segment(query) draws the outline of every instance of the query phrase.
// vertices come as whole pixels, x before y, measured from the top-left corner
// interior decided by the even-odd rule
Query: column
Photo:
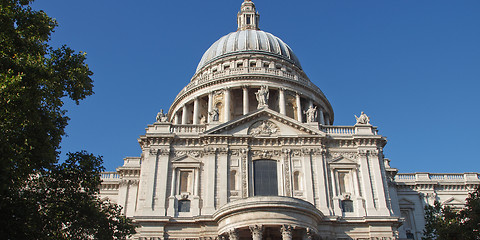
[[[285,99],[285,90],[284,88],[280,88],[279,91],[279,110],[280,114],[286,115],[286,111],[285,106],[286,108]]]
[[[238,240],[240,239],[239,234],[237,229],[233,229],[229,231],[228,230],[228,234],[229,240]]]
[[[320,108],[318,112],[319,116],[318,117],[320,118],[318,118],[320,122],[320,124],[325,125],[325,120],[323,110]]]
[[[155,197],[159,199],[156,205],[154,200],[154,211],[160,216],[165,216],[166,212],[165,206],[167,197],[168,197],[167,189],[161,187],[167,185],[168,178],[169,160],[169,153],[170,153],[169,149],[164,149],[160,151],[157,155],[158,161],[156,172],[156,183]]]
[[[302,111],[300,95],[297,92],[296,94],[296,99],[297,115],[297,119],[299,122],[303,122],[302,115]]]
[[[212,122],[212,118],[210,114],[213,110],[213,92],[210,92],[208,95],[208,114],[207,112],[208,117],[208,121],[207,121],[208,123]]]
[[[180,117],[178,112],[176,112],[174,118],[174,124],[179,124],[180,122]]]
[[[198,97],[194,99],[194,103],[193,118],[193,124],[199,124],[199,101]]]
[[[263,234],[263,226],[261,225],[252,225],[254,226],[249,226],[252,236],[252,240],[262,240]]]
[[[226,122],[230,121],[230,113],[231,113],[230,109],[231,99],[230,94],[230,90],[229,88],[225,88],[224,95],[225,100],[224,101],[225,106],[224,107],[224,122]]]
[[[187,112],[187,107],[186,103],[183,107],[182,117],[182,121],[181,124],[187,124],[187,115],[188,117]]]
[[[154,197],[155,184],[157,176],[156,170],[158,166],[158,149],[150,149],[150,151],[144,151],[145,159],[142,165],[142,170],[141,168],[142,173],[146,173],[145,175],[146,177],[142,179],[142,186],[142,190],[145,194],[145,202],[144,209],[142,209],[148,213],[152,212],[154,207],[153,204],[155,196]]]
[[[213,214],[215,211],[215,180],[216,158],[216,149],[211,149],[213,150],[207,151],[205,164],[205,170],[204,175],[206,184],[204,190],[204,194],[202,214],[203,215]]]
[[[372,186],[373,182],[371,178],[369,169],[370,169],[369,163],[367,155],[368,154],[367,150],[359,149],[358,152],[359,152],[360,174],[364,191],[363,196],[365,200],[366,209],[366,215],[369,216],[375,215],[376,211],[374,200],[374,196]]]
[[[292,226],[288,225],[283,225],[281,228],[282,240],[292,240]]]
[[[247,86],[243,86],[243,113],[244,115],[248,114],[249,110],[249,101],[248,92],[248,88]]]

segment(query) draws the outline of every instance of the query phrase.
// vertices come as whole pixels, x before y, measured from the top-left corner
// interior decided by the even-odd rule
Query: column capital
[[[292,238],[292,231],[293,229],[291,225],[282,225],[281,229],[282,239],[283,240],[291,240]]]
[[[239,239],[239,234],[237,229],[234,229],[230,230],[226,233],[228,234],[229,240],[239,240],[240,238]]]
[[[251,225],[253,226],[249,226],[249,228],[252,234],[252,239],[255,240],[261,240],[263,236],[263,232],[264,228],[263,225]]]

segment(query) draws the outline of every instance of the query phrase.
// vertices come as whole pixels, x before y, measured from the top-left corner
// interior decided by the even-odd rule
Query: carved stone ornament
[[[158,122],[167,122],[168,118],[167,120],[167,114],[163,112],[163,110],[162,108],[158,114],[157,113],[156,120]]]
[[[312,123],[317,121],[317,107],[309,106],[309,107],[305,112],[304,110],[304,114],[306,114],[307,120],[306,118],[307,123]]]
[[[178,150],[180,151],[175,151],[175,156],[178,157],[186,155],[191,157],[198,158],[203,156],[203,151],[197,150],[188,150],[190,151],[182,150]]]
[[[264,108],[264,107],[268,107],[269,91],[268,86],[261,86],[261,88],[255,93],[258,104],[257,109]]]
[[[341,157],[354,161],[358,158],[360,154],[359,153],[349,152],[328,152],[328,153],[330,160],[331,161],[332,161],[340,157]]]
[[[369,124],[370,120],[368,116],[362,111],[360,117],[357,117],[355,114],[356,121],[357,119],[357,124],[361,124],[365,125]]]
[[[248,130],[248,134],[250,135],[257,136],[268,136],[277,135],[279,132],[279,128],[273,122],[266,120],[262,120],[256,122],[252,124]]]
[[[252,152],[252,156],[255,157],[266,158],[266,159],[274,157],[277,157],[281,155],[281,151],[279,150],[253,150]]]

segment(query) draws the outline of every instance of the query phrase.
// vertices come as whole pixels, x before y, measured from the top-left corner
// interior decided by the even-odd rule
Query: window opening
[[[353,203],[353,201],[349,200],[344,200],[340,203],[342,203],[342,211],[345,212],[354,212]]]
[[[253,162],[254,166],[254,196],[278,196],[277,170],[277,162],[273,160],[257,160]]]
[[[190,200],[179,200],[178,203],[178,212],[190,212]]]

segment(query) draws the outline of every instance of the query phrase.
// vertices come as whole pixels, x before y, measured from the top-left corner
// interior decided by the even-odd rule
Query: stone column
[[[212,116],[210,114],[213,110],[213,92],[210,92],[208,95],[208,114],[207,112],[208,117],[207,120],[208,118],[208,123],[212,122]]]
[[[325,125],[325,120],[323,110],[320,108],[318,112],[319,115],[317,119],[319,119],[320,124]]]
[[[202,214],[208,215],[209,214],[213,214],[215,210],[215,179],[216,159],[216,155],[217,149],[213,148],[206,151],[205,160],[206,158],[205,165],[205,171],[203,177],[205,178],[206,186],[209,186],[204,189],[204,194]]]
[[[286,110],[285,106],[286,108],[285,99],[285,90],[284,88],[280,88],[279,91],[279,110],[280,114],[286,115]]]
[[[230,240],[240,240],[239,234],[237,229],[233,229],[229,231],[228,230],[228,234],[227,232],[229,239]]]
[[[174,118],[174,124],[179,124],[180,122],[180,117],[178,112],[176,112]]]
[[[182,121],[181,124],[187,124],[187,116],[188,116],[187,111],[187,107],[186,103],[183,107],[182,117]]]
[[[193,124],[199,124],[199,101],[198,97],[194,99],[194,103],[193,118]]]
[[[225,103],[224,110],[224,122],[226,122],[230,121],[230,117],[231,113],[230,107],[231,101],[230,90],[229,88],[225,88],[224,95],[224,105]]]
[[[296,99],[297,115],[297,119],[299,122],[303,122],[302,115],[302,111],[300,95],[297,92],[296,94]]]
[[[261,225],[252,225],[254,226],[249,226],[250,230],[252,234],[252,240],[262,240],[263,234],[263,226]]]
[[[248,88],[247,86],[243,86],[243,113],[244,115],[248,114],[249,110],[249,103]]]
[[[288,225],[283,225],[281,228],[282,240],[292,240],[292,226]]]

